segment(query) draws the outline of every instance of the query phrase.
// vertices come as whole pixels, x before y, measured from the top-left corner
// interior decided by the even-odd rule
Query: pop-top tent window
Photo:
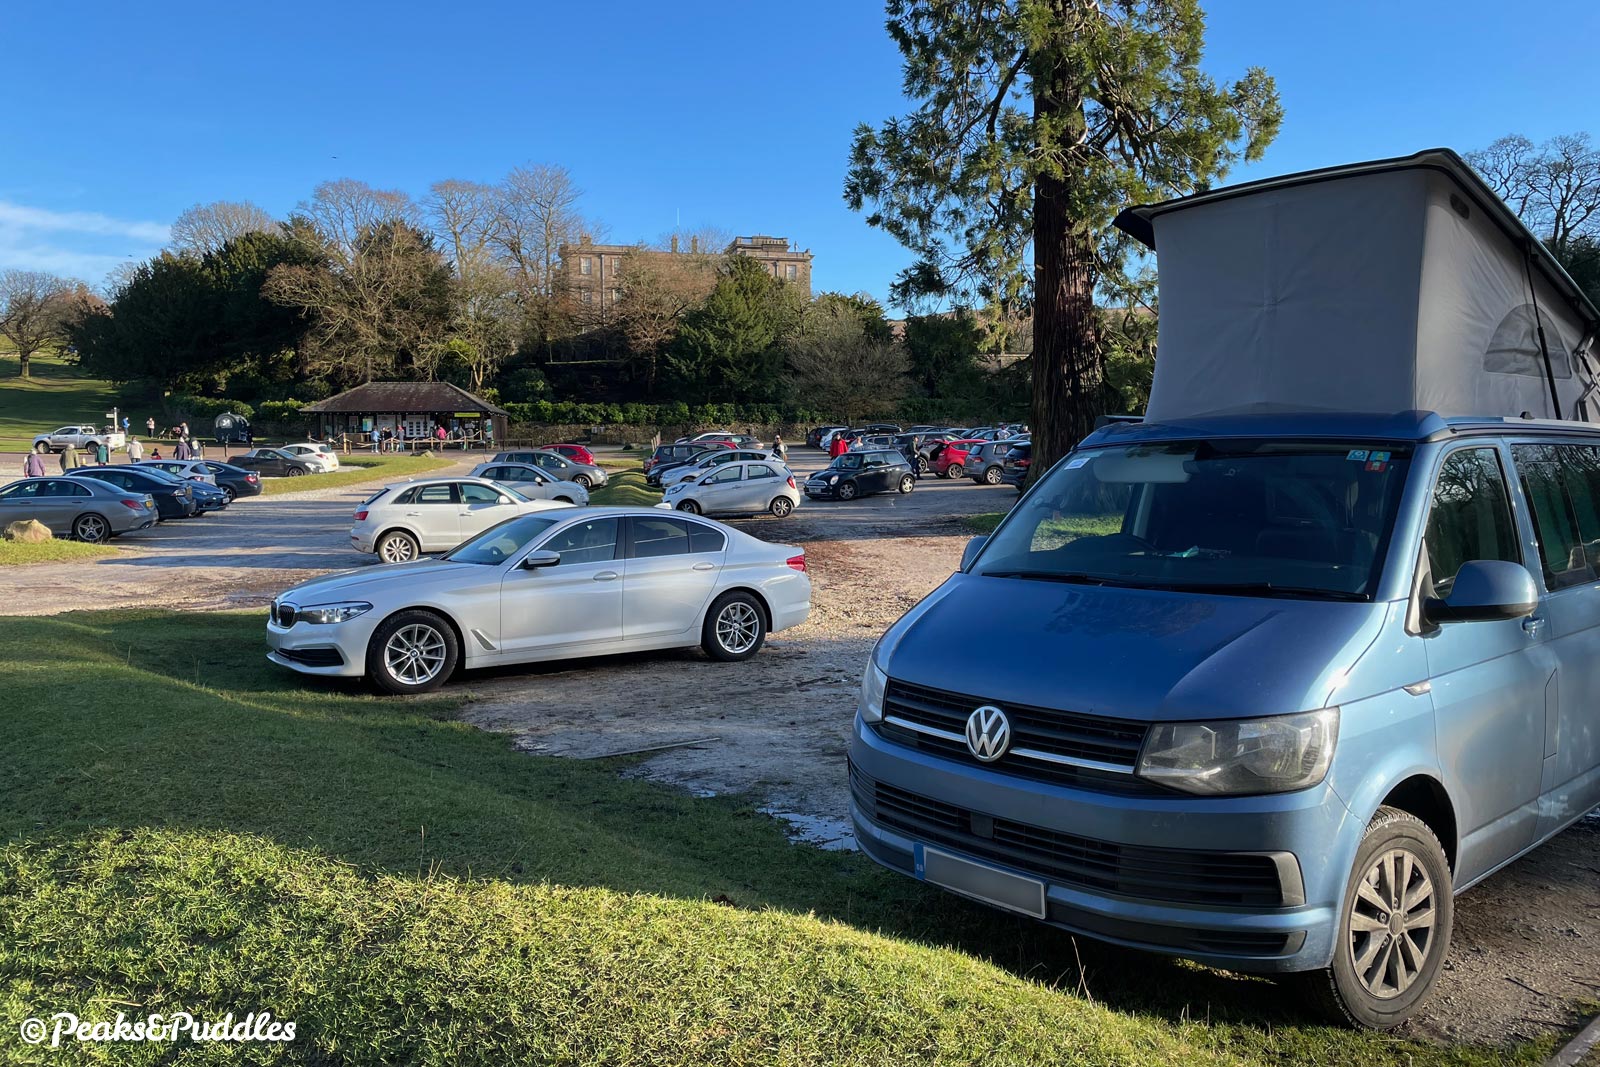
[[[1539,242],[1454,152],[1433,149],[1414,156],[1269,179],[1124,211],[1117,225],[1158,252],[1160,297],[1158,351],[1147,417],[1153,421],[1253,411],[1329,411],[1382,414],[1424,409],[1445,416],[1537,416],[1600,421],[1600,385],[1596,384],[1593,347],[1600,314]],[[1549,365],[1536,328],[1542,321]]]

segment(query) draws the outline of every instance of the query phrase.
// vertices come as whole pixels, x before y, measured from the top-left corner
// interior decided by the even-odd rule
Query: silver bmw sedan
[[[287,589],[272,602],[267,623],[268,659],[312,676],[367,677],[382,690],[396,694],[425,693],[440,687],[458,669],[700,645],[712,658],[735,662],[755,655],[769,633],[799,625],[809,616],[811,587],[802,548],[765,542],[706,518],[648,508],[592,507],[523,514],[486,530],[439,558],[365,568],[316,578]]]

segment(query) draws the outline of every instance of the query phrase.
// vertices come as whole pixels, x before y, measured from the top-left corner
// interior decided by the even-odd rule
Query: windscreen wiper
[[[1367,601],[1371,598],[1367,594],[1323,588],[1295,586],[1263,581],[1259,582],[1219,583],[1183,583],[1161,584],[1151,587],[1167,590],[1189,592],[1296,597],[1308,597],[1344,601]]]

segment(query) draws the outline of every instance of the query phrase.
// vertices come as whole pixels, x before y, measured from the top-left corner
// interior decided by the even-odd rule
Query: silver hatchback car
[[[713,466],[694,481],[679,482],[669,486],[659,507],[706,514],[753,514],[768,512],[779,518],[787,517],[800,503],[801,495],[789,470],[775,459],[757,461],[737,461]]]
[[[961,569],[885,632],[866,667],[850,755],[852,811],[861,847],[881,864],[972,898],[1104,940],[1198,959],[1227,969],[1298,974],[1331,1015],[1385,1029],[1415,1013],[1438,977],[1450,943],[1454,898],[1600,804],[1600,428],[1528,419],[1451,419],[1410,411],[1391,416],[1314,413],[1203,418],[1102,428],[1031,486],[991,537],[970,544]],[[976,617],[1003,656],[976,663],[958,654]]]

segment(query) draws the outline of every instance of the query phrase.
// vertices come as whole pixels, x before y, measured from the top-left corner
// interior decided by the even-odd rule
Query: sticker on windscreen
[[[1364,462],[1368,460],[1369,455],[1368,450],[1360,449],[1350,450],[1347,455],[1347,460]]]
[[[1069,470],[1076,469],[1084,466],[1089,462],[1091,457],[1087,456],[1080,456],[1069,460],[1064,468]]]

